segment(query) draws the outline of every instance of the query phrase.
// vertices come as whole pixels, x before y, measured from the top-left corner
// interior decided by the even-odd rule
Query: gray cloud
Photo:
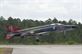
[[[81,20],[82,15],[81,17],[82,12],[81,9],[82,9],[81,6],[82,2],[81,4],[81,0],[0,0],[0,16],[10,17],[8,16],[18,17],[22,19],[27,18],[35,19],[46,20],[47,18],[51,18],[56,17],[60,20],[67,20],[71,18],[73,19],[81,22],[82,18]]]

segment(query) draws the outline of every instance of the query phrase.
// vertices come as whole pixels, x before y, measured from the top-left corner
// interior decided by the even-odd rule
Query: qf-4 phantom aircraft
[[[53,31],[57,32],[68,31],[72,30],[78,27],[75,25],[66,25],[58,23],[54,23],[54,24],[45,25],[36,27],[29,28],[18,30],[20,29],[18,29],[13,26],[9,26],[8,28],[9,32],[7,33],[5,38],[8,40],[13,38],[17,36],[21,37],[30,36],[38,36],[45,33]]]

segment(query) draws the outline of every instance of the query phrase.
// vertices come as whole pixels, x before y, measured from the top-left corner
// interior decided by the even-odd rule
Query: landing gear
[[[36,41],[39,42],[40,42],[40,41],[39,37],[35,37]]]
[[[21,38],[25,38],[25,36],[21,36]]]

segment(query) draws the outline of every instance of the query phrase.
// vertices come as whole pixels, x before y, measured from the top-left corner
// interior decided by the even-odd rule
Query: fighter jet
[[[53,23],[55,24],[51,24],[40,26],[30,28],[22,29],[20,30],[14,27],[15,26],[10,26],[8,27],[9,31],[6,35],[5,39],[6,38],[8,40],[18,36],[20,37],[24,37],[28,36],[26,37],[31,36],[38,36],[42,34],[43,34],[54,31],[54,32],[58,32],[69,31],[74,29],[78,27],[75,25],[66,25],[58,23]],[[37,37],[36,39],[38,39]]]

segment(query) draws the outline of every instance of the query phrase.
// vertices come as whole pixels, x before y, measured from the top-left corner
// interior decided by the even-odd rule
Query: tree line
[[[21,20],[20,18],[16,18],[10,17],[7,19],[6,19],[2,16],[0,16],[0,44],[82,44],[82,24],[79,22],[74,21],[76,20],[70,19],[68,22],[64,20],[62,21],[61,21],[54,17],[54,19],[50,19],[50,18],[44,21],[39,20],[25,19]],[[21,29],[33,27],[44,25],[51,24],[52,23],[60,23],[68,25],[68,24],[71,25],[76,25],[80,28],[71,31],[67,31],[65,36],[63,32],[49,32],[48,35],[46,35],[40,36],[40,42],[39,43],[35,41],[35,39],[36,38],[32,37],[27,38],[29,37],[25,38],[21,39],[22,38],[15,38],[11,40],[5,40],[5,38],[4,38],[7,33],[7,28],[6,30],[7,25],[12,25],[20,27]]]

